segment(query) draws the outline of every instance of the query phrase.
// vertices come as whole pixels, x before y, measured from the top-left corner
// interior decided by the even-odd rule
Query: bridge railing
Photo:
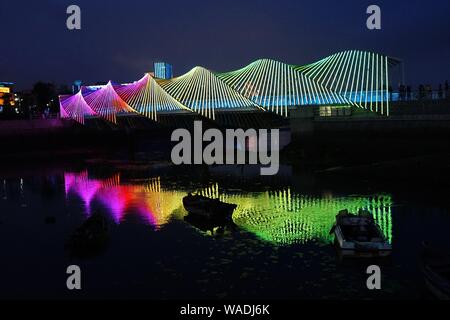
[[[394,102],[405,101],[410,101],[433,100],[441,100],[450,99],[450,91],[440,90],[436,90],[432,91],[423,91],[401,92],[394,92],[390,93],[390,101]]]

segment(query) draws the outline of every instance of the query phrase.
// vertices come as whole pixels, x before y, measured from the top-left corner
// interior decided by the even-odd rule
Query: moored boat
[[[207,218],[220,217],[230,217],[233,213],[237,206],[236,204],[231,204],[223,202],[218,199],[213,199],[199,195],[189,194],[183,198],[183,203],[184,207],[189,213]]]
[[[330,233],[334,233],[335,237],[335,241],[340,251],[340,255],[344,257],[348,256],[357,257],[386,257],[390,255],[392,251],[392,247],[385,237],[382,231],[375,221],[370,212],[361,209],[358,214],[351,214],[346,210],[342,210],[336,217],[336,222]]]
[[[108,225],[107,219],[102,214],[95,213],[90,217],[79,227],[73,233],[66,242],[65,247],[71,256],[81,258],[87,258],[95,256],[103,252],[106,248],[109,240]]]

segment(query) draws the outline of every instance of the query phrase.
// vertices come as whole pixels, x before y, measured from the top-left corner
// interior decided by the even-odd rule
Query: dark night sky
[[[450,78],[450,0],[372,0],[368,1],[344,0],[261,0],[231,0],[225,1],[207,0],[168,0],[160,1],[124,0],[97,1],[93,0],[62,0],[16,1],[1,0],[0,11],[0,22],[3,30],[0,54],[0,81],[15,81],[19,89],[30,88],[35,81],[40,80],[69,84],[77,78],[87,84],[111,79],[120,82],[134,81],[141,77],[143,73],[152,69],[152,61],[161,59],[173,64],[175,74],[180,75],[198,64],[221,72],[241,67],[258,58],[271,58],[294,64],[307,64],[343,49],[366,49],[405,59],[406,81],[415,85],[421,82],[435,84]],[[366,27],[366,7],[371,4],[378,4],[382,10],[382,31],[369,31]],[[82,31],[69,31],[66,27],[66,7],[71,4],[80,5],[82,12]]]

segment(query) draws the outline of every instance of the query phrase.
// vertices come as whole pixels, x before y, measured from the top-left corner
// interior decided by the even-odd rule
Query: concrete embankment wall
[[[450,133],[450,116],[404,116],[400,117],[359,119],[298,119],[291,119],[291,128],[294,135],[317,135],[330,133],[339,134],[380,134],[384,135],[389,134],[435,134]]]
[[[406,136],[414,137],[423,135],[440,137],[450,134],[450,100],[443,100],[439,101],[428,101],[400,102],[391,106],[389,116],[381,115],[352,108],[351,113],[339,116],[321,116],[318,108],[300,108],[290,111],[290,124],[293,135],[300,138],[313,136],[317,137],[323,135],[352,135],[356,137],[359,135]]]
[[[364,163],[380,161],[387,159],[397,159],[427,155],[445,154],[450,153],[450,110],[446,111],[445,106],[433,106],[433,108],[440,108],[442,114],[420,114],[413,112],[416,107],[410,109],[405,105],[401,105],[402,110],[396,109],[390,117],[367,113],[355,113],[349,116],[321,117],[316,108],[290,111],[290,124],[292,135],[292,142],[290,150],[293,156],[299,156],[299,161],[317,165],[321,163],[330,166],[338,166],[351,163]]]
[[[96,153],[114,149],[127,147],[133,144],[134,140],[129,138],[124,130],[116,130],[110,128],[100,129],[96,127],[90,128],[79,124],[71,120],[59,119],[39,119],[37,120],[16,120],[0,121],[0,161],[25,161],[28,159],[40,159],[48,161],[54,158],[63,156],[71,158],[75,155],[83,155],[91,153]]]

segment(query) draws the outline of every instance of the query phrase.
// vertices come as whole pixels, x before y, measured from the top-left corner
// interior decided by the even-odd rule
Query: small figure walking
[[[445,97],[448,98],[450,97],[450,95],[448,82],[446,79],[445,84]]]
[[[439,84],[438,93],[438,98],[441,99],[443,98],[443,89],[442,84]]]
[[[423,100],[425,97],[425,89],[424,85],[420,84],[419,87],[419,100]]]

